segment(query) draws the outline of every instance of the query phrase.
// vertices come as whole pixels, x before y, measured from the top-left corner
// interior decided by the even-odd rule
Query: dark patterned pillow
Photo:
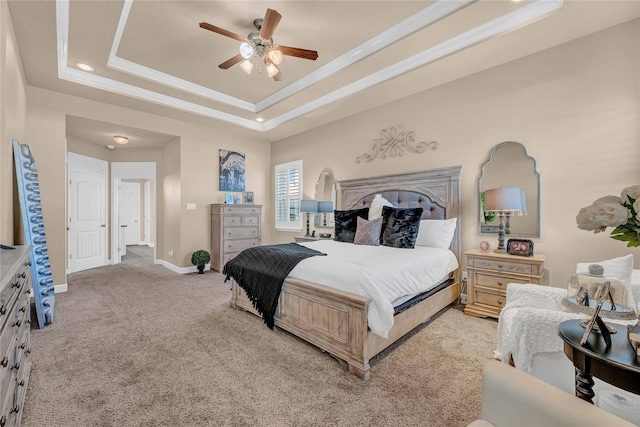
[[[414,248],[419,228],[421,217],[423,212],[423,208],[393,208],[384,206],[382,213],[383,223],[382,221],[381,245],[400,248]]]
[[[355,237],[357,226],[357,217],[367,218],[368,216],[369,208],[361,208],[363,209],[349,210],[334,210],[335,234],[334,240],[344,242],[353,243]]]
[[[360,217],[357,217],[357,227],[354,240],[354,244],[359,245],[363,245],[380,246],[380,238],[382,222],[382,216],[370,221]]]

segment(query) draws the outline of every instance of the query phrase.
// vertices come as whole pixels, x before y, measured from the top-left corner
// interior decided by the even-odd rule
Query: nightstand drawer
[[[488,274],[480,273],[475,273],[475,285],[489,287],[505,291],[508,283],[532,283],[531,278],[516,278],[505,276],[500,276]]]
[[[522,274],[534,274],[534,272],[531,264],[516,263],[514,262],[475,258],[473,261],[473,267],[493,270],[500,271],[517,273]]]
[[[506,295],[501,293],[493,293],[483,292],[480,290],[475,290],[475,295],[474,302],[478,304],[488,305],[497,309],[497,313],[499,313],[506,302]]]

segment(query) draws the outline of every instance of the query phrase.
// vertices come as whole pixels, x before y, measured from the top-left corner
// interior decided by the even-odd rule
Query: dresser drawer
[[[223,212],[225,216],[230,215],[259,215],[261,211],[261,207],[241,207],[237,206],[235,207],[224,207]]]
[[[249,239],[245,240],[230,240],[224,242],[224,253],[231,252],[239,252],[250,247],[254,247],[259,245],[259,241],[255,239]]]
[[[476,289],[474,292],[474,303],[486,305],[490,306],[495,307],[498,314],[506,302],[506,294],[500,293],[495,293],[483,292],[482,290]]]
[[[250,237],[257,238],[259,233],[258,227],[246,227],[244,228],[225,228],[224,233],[224,239],[245,238]]]
[[[232,216],[225,216],[223,220],[224,226],[227,227],[251,225],[258,226],[260,217],[258,216],[244,216],[234,215]]]
[[[472,260],[472,266],[476,268],[488,269],[493,270],[500,271],[517,273],[522,274],[534,274],[533,268],[531,264],[527,264],[511,262],[507,261],[502,261],[487,259],[480,259],[476,258]]]
[[[508,283],[532,283],[531,278],[520,277],[516,278],[511,277],[507,276],[501,276],[482,273],[475,272],[475,286],[481,286],[493,288],[500,290],[505,291]]]

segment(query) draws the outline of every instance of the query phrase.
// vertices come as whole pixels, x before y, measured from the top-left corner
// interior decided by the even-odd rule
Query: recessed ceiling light
[[[83,70],[86,71],[92,72],[95,71],[95,68],[87,64],[78,62],[78,63],[75,64],[78,68]]]
[[[264,118],[260,117],[259,117],[255,119],[257,120],[256,121],[260,123],[264,122]]]

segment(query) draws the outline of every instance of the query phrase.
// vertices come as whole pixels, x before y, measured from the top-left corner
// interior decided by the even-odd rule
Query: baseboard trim
[[[68,285],[66,283],[62,284],[54,285],[54,292],[55,294],[59,293],[63,293],[68,291]]]
[[[196,266],[184,267],[179,267],[172,264],[166,261],[167,260],[157,259],[154,264],[159,264],[173,271],[178,274],[186,274],[195,273],[198,271]],[[205,264],[205,271],[210,269],[210,264]]]

